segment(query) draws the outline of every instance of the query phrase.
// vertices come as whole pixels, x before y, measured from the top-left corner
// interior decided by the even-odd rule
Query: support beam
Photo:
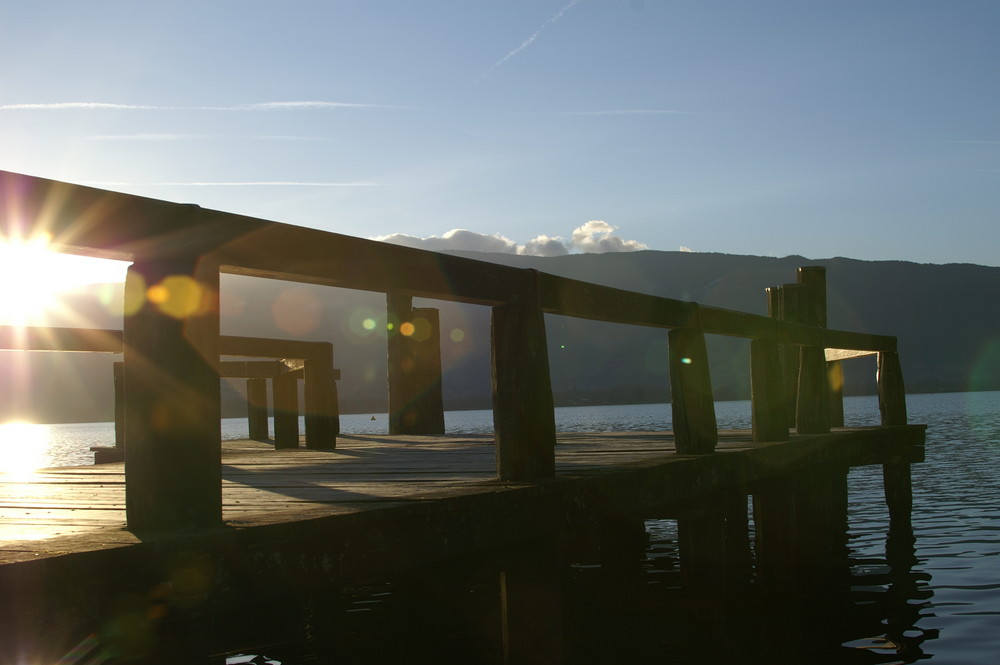
[[[412,321],[414,328],[412,347],[416,371],[411,386],[414,391],[412,402],[417,414],[417,434],[426,435],[443,435],[445,431],[440,338],[440,320],[439,311],[434,308],[413,308],[412,313]]]
[[[806,346],[800,349],[798,384],[795,420],[797,434],[823,434],[829,432],[829,399],[827,365],[822,348]]]
[[[263,378],[248,378],[247,383],[248,430],[250,439],[261,441],[269,440],[267,390],[267,380]]]
[[[800,585],[821,580],[831,572],[842,569],[847,559],[847,466],[834,464],[812,468],[759,483],[754,489],[753,500],[758,571],[765,582],[783,586],[793,583]]]
[[[843,394],[844,376],[842,360],[828,360],[826,364],[827,381],[828,389],[828,419],[830,427],[843,427],[845,423],[844,414]]]
[[[392,326],[388,339],[388,361],[390,434],[440,435],[444,433],[444,415],[441,368],[439,312],[433,308],[412,308],[412,297],[387,293],[387,318]]]
[[[713,452],[718,440],[718,431],[711,384],[705,338],[695,315],[687,326],[673,329],[668,332],[672,419],[677,454],[707,454]]]
[[[909,460],[904,458],[891,461],[883,465],[883,478],[885,497],[890,516],[890,539],[894,544],[892,555],[898,557],[902,552],[904,559],[908,549],[912,549],[912,480]],[[905,388],[899,358],[897,352],[880,352],[877,361],[877,380],[882,426],[900,426],[907,424],[907,413],[905,401]]]
[[[219,267],[192,258],[137,260],[128,270],[125,287],[126,314],[124,318],[124,379],[129,391],[124,406],[126,442],[126,507],[128,526],[132,531],[157,531],[219,525],[221,521],[221,417],[219,377],[216,369],[219,356]]]
[[[273,409],[274,415],[275,449],[295,448],[299,447],[298,400],[298,374],[289,372],[278,376],[273,381]]]
[[[499,480],[520,480],[550,478],[555,474],[555,431],[554,408],[550,379],[544,318],[537,297],[537,282],[532,281],[519,301],[492,307],[491,361],[494,425],[497,471]]]
[[[415,422],[416,414],[410,410],[410,401],[413,390],[411,386],[411,378],[415,370],[415,361],[413,355],[411,340],[400,331],[403,324],[408,322],[412,311],[412,297],[395,293],[387,293],[386,297],[387,309],[387,352],[388,358],[387,367],[389,435],[405,434]]]
[[[305,439],[306,449],[335,449],[340,428],[339,411],[336,385],[334,377],[332,345],[327,343],[319,348],[323,350],[305,361],[303,372],[304,381],[305,421]]]
[[[756,339],[751,341],[750,347],[753,439],[755,442],[788,440],[788,431],[787,402],[784,394],[778,345],[771,339]]]
[[[798,382],[798,395],[796,405],[796,431],[800,434],[821,434],[829,432],[829,394],[825,350],[815,346],[802,346],[800,352]],[[797,268],[798,303],[796,315],[799,323],[817,327],[827,327],[826,282],[826,272],[823,266],[808,266]]]
[[[563,611],[561,563],[557,550],[549,541],[525,544],[523,551],[511,555],[500,575],[500,602],[503,664],[517,664],[558,665],[564,662],[565,652],[562,617]]]

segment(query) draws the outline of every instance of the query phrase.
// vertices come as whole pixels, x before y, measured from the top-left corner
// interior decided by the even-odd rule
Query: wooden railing
[[[607,287],[515,268],[214,211],[8,173],[0,172],[0,235],[27,237],[45,231],[57,250],[132,261],[125,287],[126,302],[136,303],[135,311],[125,318],[123,331],[128,445],[126,502],[130,529],[151,530],[213,525],[222,521],[218,425],[220,413],[216,360],[220,354],[218,291],[220,272],[491,306],[492,310],[491,362],[497,474],[500,480],[544,479],[554,475],[555,425],[545,337],[544,313],[667,329],[675,447],[680,454],[711,454],[718,439],[705,339],[706,334],[750,338],[755,441],[786,439],[789,429],[787,362],[781,363],[782,348],[797,350],[796,427],[799,433],[825,432],[827,354],[878,353],[880,402],[885,425],[905,424],[905,404],[895,338],[826,329],[816,318],[753,315]],[[200,306],[179,316],[145,297],[150,285],[181,284],[188,295],[195,291]],[[816,292],[812,274],[800,280],[807,294]],[[815,311],[819,301],[802,298]]]

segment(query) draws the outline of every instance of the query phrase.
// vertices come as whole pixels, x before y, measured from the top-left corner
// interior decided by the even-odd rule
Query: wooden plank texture
[[[362,511],[400,502],[423,502],[436,498],[532,485],[529,483],[497,483],[492,437],[488,435],[400,437],[373,435],[342,435],[337,450],[275,449],[269,444],[251,440],[227,441],[221,458],[223,479],[223,517],[227,522],[249,525],[271,521],[277,514],[294,521],[307,509]],[[48,469],[23,477],[0,476],[0,562],[9,557],[4,552],[47,552],[46,539],[103,529],[115,532],[108,542],[125,539],[124,470],[122,463]],[[750,430],[722,432],[716,450],[741,466],[740,476],[750,480],[812,462],[809,455],[838,455],[850,464],[877,463],[880,449],[898,455],[898,440],[922,439],[922,427],[912,426],[884,431],[877,428],[838,430],[828,436],[792,436],[789,442],[753,443]],[[556,450],[556,474],[559,479],[597,479],[630,469],[672,465],[689,465],[701,456],[676,455],[672,432],[560,433]],[[870,442],[867,451],[846,444],[863,439]],[[671,487],[660,491],[665,502],[672,496]]]

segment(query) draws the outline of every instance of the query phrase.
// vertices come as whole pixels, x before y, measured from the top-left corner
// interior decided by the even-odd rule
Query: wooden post
[[[724,588],[726,563],[726,520],[719,498],[715,497],[700,497],[700,508],[696,511],[686,511],[677,519],[680,566],[683,582],[686,587],[699,593],[720,596]]]
[[[412,321],[414,328],[412,347],[415,369],[415,375],[411,385],[415,394],[411,397],[417,413],[417,434],[426,435],[441,435],[445,434],[440,337],[440,322],[439,311],[434,308],[413,308],[412,313]]]
[[[676,452],[680,454],[707,454],[713,452],[718,440],[718,434],[705,340],[696,310],[691,321],[686,327],[671,329],[668,333],[672,415]]]
[[[548,363],[544,316],[538,301],[537,273],[530,271],[531,275],[520,300],[492,307],[491,328],[491,370],[497,471],[499,480],[519,480],[549,478],[555,474],[555,432],[554,409]]]
[[[750,571],[752,560],[749,526],[747,494],[743,487],[734,487],[699,497],[678,514],[678,540],[681,571],[685,586],[698,593],[721,595],[731,583],[739,583]]]
[[[804,305],[805,309],[800,312],[801,322],[811,325],[821,327],[827,327],[827,293],[826,268],[822,266],[806,266],[797,268],[797,283],[806,287],[808,291]]]
[[[119,451],[124,451],[125,441],[125,407],[124,364],[121,362],[113,362],[113,373],[115,402],[114,406],[115,422],[115,449]]]
[[[800,352],[798,387],[798,396],[796,406],[796,433],[801,434],[823,434],[829,432],[829,403],[827,366],[824,349],[816,347],[801,347]]]
[[[781,387],[784,406],[783,410],[786,427],[793,427],[795,423],[795,414],[797,397],[799,366],[799,350],[796,346],[787,344],[780,344],[778,353],[781,372]],[[773,318],[780,320],[796,320],[798,297],[793,285],[767,287],[768,315]]]
[[[408,336],[401,334],[400,329],[403,324],[408,322],[412,311],[412,297],[405,295],[386,293],[388,330],[387,334],[387,353],[388,357],[387,370],[388,386],[389,434],[393,435],[409,433],[409,429],[415,422],[417,413],[410,411],[410,402],[412,394],[411,379],[416,367],[411,340]]]
[[[755,442],[788,440],[788,430],[787,404],[782,385],[782,379],[778,344],[769,339],[753,339],[750,346],[753,438]]]
[[[839,465],[826,465],[771,479],[755,487],[753,508],[756,531],[756,547],[758,568],[761,578],[778,583],[822,581],[825,576],[815,574],[841,569],[847,560],[847,468]]]
[[[265,441],[269,439],[267,392],[267,378],[248,378],[247,383],[247,402],[249,430],[249,438],[254,440]]]
[[[602,575],[610,588],[618,589],[639,583],[641,579],[640,565],[649,541],[644,520],[635,518],[602,519],[597,526],[600,546],[600,559]]]
[[[879,352],[877,358],[877,381],[881,418],[883,426],[895,426],[907,424],[907,413],[905,399],[905,390],[899,358],[897,352]]]
[[[440,435],[444,433],[444,412],[441,376],[440,327],[438,310],[431,308],[412,308],[412,299],[408,296],[387,293],[388,320],[393,324],[393,329],[389,331],[388,344],[390,434]]]
[[[332,344],[317,345],[315,355],[305,360],[303,372],[304,380],[305,424],[305,444],[308,449],[334,449],[339,428],[339,416],[336,406],[336,390],[334,376]]]
[[[274,433],[275,449],[294,448],[299,447],[298,402],[298,385],[297,380],[298,374],[294,372],[288,372],[274,377],[272,385],[273,393]]]
[[[844,377],[842,361],[837,360],[827,362],[827,377],[829,401],[828,421],[831,427],[844,427],[844,415],[843,392]]]
[[[796,413],[796,431],[800,434],[820,434],[829,432],[829,399],[827,370],[824,349],[816,347],[801,347],[800,351]],[[820,266],[810,266],[797,268],[797,282],[793,298],[798,301],[792,306],[792,314],[797,322],[816,327],[825,327],[827,323],[826,290],[826,277],[825,268]]]
[[[125,287],[124,350],[126,461],[126,508],[128,527],[135,531],[155,531],[220,525],[221,521],[221,427],[220,384],[217,369],[219,354],[219,271],[217,265],[189,257],[173,259],[138,259],[128,270]]]
[[[531,550],[511,554],[500,574],[500,605],[503,659],[503,664],[520,664],[557,665],[564,662],[565,650],[562,623],[562,585],[560,556],[551,542],[543,541],[522,546]]]
[[[890,539],[897,543],[901,542],[912,541],[912,481],[909,460],[899,459],[883,464],[883,479],[885,499],[890,515]],[[894,352],[879,352],[877,359],[877,380],[882,426],[898,426],[907,424],[907,413],[905,401],[905,390],[898,353]],[[896,546],[895,552],[905,551],[905,548]]]

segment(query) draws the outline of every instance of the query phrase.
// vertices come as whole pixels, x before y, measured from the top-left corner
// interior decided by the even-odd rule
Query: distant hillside
[[[819,260],[696,253],[646,251],[633,253],[589,254],[542,258],[497,254],[460,253],[465,256],[678,299],[762,314],[766,311],[765,287],[794,281],[795,267],[820,264],[827,267],[830,327],[897,336],[908,390],[914,392],[1000,389],[1000,268],[966,265],[927,265],[904,262],[871,262],[840,258]],[[336,365],[341,369],[340,394],[345,411],[385,411],[385,298],[376,294],[223,275],[223,333],[334,341]],[[667,401],[666,332],[550,316],[547,325],[551,371],[558,404]],[[44,422],[111,419],[112,409],[111,358],[86,354],[0,352],[0,371],[6,379],[0,386],[0,418],[31,418]],[[445,401],[450,409],[487,407],[489,403],[489,309],[484,307],[418,301],[417,305],[441,308]],[[719,399],[740,399],[749,395],[747,342],[714,337],[710,341],[713,384]],[[76,325],[82,312],[93,327],[120,327],[119,303],[97,292],[77,294],[71,301],[78,315],[60,320],[59,325]],[[847,362],[849,394],[874,391],[874,363],[870,358]],[[241,415],[241,382],[232,380],[223,392],[228,415]]]

